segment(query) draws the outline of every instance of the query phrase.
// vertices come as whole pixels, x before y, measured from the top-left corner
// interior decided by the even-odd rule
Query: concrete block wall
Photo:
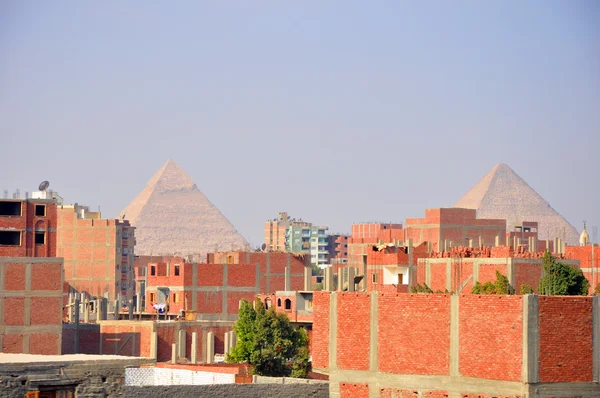
[[[593,396],[600,393],[598,382],[600,375],[600,297],[564,297],[489,295],[410,294],[314,292],[315,321],[313,327],[314,340],[313,367],[330,372],[330,396],[404,396],[405,391],[423,396],[445,394],[449,397],[480,396],[531,396],[537,390],[539,396]]]
[[[61,354],[63,285],[62,272],[62,258],[0,257],[0,351],[8,353],[55,354]]]

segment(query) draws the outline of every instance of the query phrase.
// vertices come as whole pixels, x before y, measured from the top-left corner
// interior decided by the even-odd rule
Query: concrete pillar
[[[408,256],[409,264],[407,265],[414,265],[413,262],[413,240],[409,238],[408,240],[407,247]],[[366,288],[366,278],[367,280],[366,271],[363,279],[365,282],[365,290]]]
[[[225,355],[229,354],[230,350],[230,341],[229,332],[225,332],[224,335],[224,353]]]
[[[133,302],[134,301],[130,300],[128,302],[128,318],[129,320],[133,320]]]
[[[454,294],[449,298],[451,299],[450,306],[451,304],[450,311],[450,376],[460,376],[459,369],[459,296]]]
[[[120,303],[118,299],[114,301],[114,319],[117,320],[119,319],[119,315]]]
[[[330,296],[329,323],[329,341],[328,345],[329,357],[329,369],[337,369],[337,323],[337,293],[333,292]]]
[[[495,238],[494,246],[496,247],[500,246],[500,238],[501,237],[497,236]]]
[[[379,313],[378,308],[378,292],[373,290],[370,294],[370,320],[369,318],[370,331],[369,370],[372,372],[378,372],[378,324],[379,326],[378,317]]]
[[[136,296],[136,310],[138,314],[141,314],[142,312],[141,303],[142,303],[140,291],[138,285],[138,292]]]
[[[528,294],[523,296],[523,325],[522,380],[523,383],[539,383],[539,307],[537,295]]]
[[[237,336],[235,332],[233,331],[231,331],[230,334],[230,340],[231,338],[230,345],[230,350],[231,350],[236,347],[237,343]]]
[[[337,285],[337,291],[343,291],[343,287],[344,277],[345,271],[344,273],[345,268],[339,268],[338,274]]]
[[[445,239],[443,242],[443,251],[445,252],[449,251],[450,247],[450,245],[448,241],[448,240]]]
[[[290,291],[291,289],[291,271],[289,261],[285,268],[284,277],[284,290],[286,291]]]
[[[473,239],[469,239],[468,242],[468,244],[469,248],[473,248]]]
[[[509,247],[511,246],[511,241],[509,236],[506,236],[506,243],[505,245]]]
[[[432,252],[432,244],[429,240],[427,243],[427,252],[428,254]]]
[[[484,240],[482,236],[479,236],[478,241],[478,246],[480,247],[484,246]]]
[[[313,290],[312,281],[312,268],[304,266],[304,289],[305,291],[309,291]]]
[[[197,363],[198,333],[196,332],[192,332],[192,334],[191,339],[192,337],[191,346],[191,361],[192,365]]]
[[[179,330],[178,337],[178,357],[183,359],[186,358],[186,331],[184,330]]]
[[[552,252],[555,254],[559,253],[558,252],[558,238],[556,237],[554,237],[553,242],[553,248]]]
[[[325,277],[324,290],[329,291],[333,291],[335,290],[334,285],[334,277],[333,279],[334,270],[333,266],[328,266],[330,267],[325,268]]]
[[[106,298],[102,298],[100,307],[101,309],[100,319],[103,320],[107,320],[108,318],[108,301]]]
[[[74,301],[74,321],[75,325],[74,340],[74,352],[77,353],[79,352],[79,328],[80,304],[80,300],[76,298]]]
[[[351,267],[348,267],[348,291],[350,292],[354,292],[355,290],[354,275],[355,277],[355,269],[353,266],[349,266]]]
[[[208,332],[207,335],[206,359],[206,363],[210,364],[214,363],[214,333],[212,332]]]
[[[177,345],[176,343],[172,343],[172,355],[171,360],[172,364],[176,364],[177,362]]]
[[[513,239],[513,248],[516,252],[519,246],[519,240],[517,236],[514,236]]]
[[[89,323],[89,303],[88,299],[86,299],[83,305],[83,311],[84,319],[84,323]]]
[[[153,331],[151,334],[150,349],[150,357],[156,360],[157,358],[157,347],[158,339],[157,332]]]

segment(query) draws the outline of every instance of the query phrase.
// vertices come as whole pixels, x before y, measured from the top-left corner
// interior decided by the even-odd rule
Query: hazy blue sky
[[[0,7],[0,189],[32,191],[44,178],[70,202],[100,206],[105,216],[115,217],[169,158],[178,162],[208,197],[255,246],[262,242],[264,222],[282,210],[308,221],[328,225],[331,231],[349,231],[351,223],[372,220],[403,222],[406,217],[421,217],[425,208],[451,206],[498,162],[507,163],[579,230],[584,219],[591,225],[599,225],[600,69],[600,1],[438,1],[428,2],[374,1],[232,2],[1,1]]]

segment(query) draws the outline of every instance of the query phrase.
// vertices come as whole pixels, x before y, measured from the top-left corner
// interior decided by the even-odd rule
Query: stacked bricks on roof
[[[593,367],[592,338],[593,333],[592,318],[592,297],[563,297],[539,296],[539,332],[540,336],[539,375],[541,382],[584,382],[593,380],[592,371]]]
[[[488,295],[464,295],[460,297],[459,314],[459,341],[460,375],[467,377],[513,381],[521,381],[523,332],[522,305],[523,305],[522,296]]]

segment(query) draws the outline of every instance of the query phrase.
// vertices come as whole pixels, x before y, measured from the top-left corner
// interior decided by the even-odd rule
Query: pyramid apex
[[[179,165],[178,163],[171,159],[169,159],[151,179],[148,183],[147,188],[153,188],[161,191],[174,190],[178,190],[186,188],[195,188],[195,183],[185,172]]]

